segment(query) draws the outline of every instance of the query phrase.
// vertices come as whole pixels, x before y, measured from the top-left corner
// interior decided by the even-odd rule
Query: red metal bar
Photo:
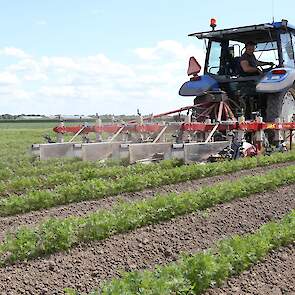
[[[188,110],[194,108],[206,105],[208,103],[202,103],[194,105],[184,107],[174,110],[167,112],[154,115],[148,117],[144,117],[143,120],[143,121],[147,121],[152,119],[155,118],[159,118],[164,116],[173,114]],[[137,121],[135,120],[131,120],[133,121],[130,121],[126,124],[137,123]]]
[[[70,133],[76,133],[80,131],[83,126],[79,125],[77,126],[57,126],[53,128],[53,131],[57,133],[63,133],[61,134]],[[86,127],[82,132],[82,134],[86,134],[92,132],[94,132],[94,126],[89,126],[91,127]]]
[[[242,130],[250,132],[254,132],[264,130],[270,129],[277,130],[295,130],[295,122],[287,123],[264,123],[266,122],[261,123],[253,121],[245,121],[247,122],[239,123],[238,122],[224,123],[224,122],[220,124],[217,130],[221,131],[230,130]],[[195,122],[191,122],[193,123],[184,123],[181,128],[185,131],[192,131],[209,132],[214,128],[216,124],[210,124]]]
[[[164,126],[161,124],[156,124],[158,123],[154,124],[146,124],[142,125],[136,124],[128,125],[124,126],[124,128],[122,132],[127,132],[148,133],[157,132],[161,130]],[[99,133],[105,132],[106,133],[115,133],[123,126],[118,124],[119,125],[115,124],[114,125],[110,125],[94,126],[85,127],[81,133],[82,134],[87,134],[92,132]],[[80,126],[60,126],[54,127],[53,131],[57,133],[63,133],[61,134],[71,133],[75,134],[80,131],[83,126],[79,125]]]
[[[217,130],[221,131],[230,130],[242,130],[250,132],[253,132],[270,129],[273,130],[284,130],[286,131],[295,130],[295,122],[282,123],[264,122],[260,123],[255,121],[247,121],[240,123],[236,122],[220,123]],[[160,132],[164,125],[159,123],[155,123],[153,124],[131,124],[124,126],[123,132],[134,132],[145,133]],[[81,133],[82,134],[87,134],[92,132],[99,133],[103,132],[108,133],[115,133],[123,126],[120,124],[110,124],[106,125],[96,126],[96,125],[85,127]],[[186,123],[180,124],[180,129],[184,131],[191,131],[210,132],[214,128],[216,124],[211,124],[196,122]],[[76,134],[84,125],[79,125],[77,126],[58,126],[54,128],[54,132],[63,134],[70,133]]]
[[[188,110],[201,105],[202,104],[198,104],[196,105],[188,106],[184,107],[174,110],[167,112],[154,115],[148,117],[144,117],[143,120],[144,121],[150,120],[154,118],[157,118],[172,114],[177,113],[179,113],[183,111]],[[128,124],[132,123],[136,123],[138,121],[134,120],[131,120],[133,121],[129,121]]]
[[[182,124],[181,129],[184,131],[193,132],[197,131],[202,132],[209,132],[217,125],[215,124],[208,124],[196,122],[192,122],[194,123],[186,123]],[[221,131],[232,130],[237,129],[237,125],[235,124],[226,125],[221,123],[218,127],[217,130]]]

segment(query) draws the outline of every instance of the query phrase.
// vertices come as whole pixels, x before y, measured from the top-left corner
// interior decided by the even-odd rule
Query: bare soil
[[[239,276],[229,279],[222,287],[209,290],[205,295],[284,295],[295,295],[295,244],[288,246],[271,253],[261,262],[252,267],[249,271],[246,271]]]
[[[153,268],[158,264],[164,264],[177,259],[181,252],[193,253],[209,247],[218,240],[236,234],[242,234],[252,232],[268,221],[278,219],[295,207],[295,185],[280,188],[275,191],[255,195],[216,206],[210,210],[189,215],[174,219],[168,222],[142,228],[123,235],[117,235],[106,240],[91,243],[87,245],[80,245],[66,253],[61,253],[15,265],[2,268],[0,274],[0,290],[5,294],[63,294],[63,288],[69,287],[74,288],[82,292],[88,292],[97,287],[103,280],[118,276],[121,270],[130,271],[137,269]],[[285,270],[292,272],[291,268],[287,265]],[[251,293],[234,293],[238,294],[253,294]],[[272,268],[276,268],[276,264],[273,264]],[[279,280],[277,287],[281,287]],[[267,168],[263,168],[264,173]]]
[[[152,197],[158,194],[165,194],[173,192],[178,193],[200,189],[201,187],[211,185],[223,181],[232,181],[244,176],[262,174],[278,168],[294,165],[295,162],[290,162],[288,163],[282,163],[273,165],[266,167],[260,167],[252,169],[240,171],[234,173],[211,177],[164,186],[139,192],[122,194],[117,196],[109,197],[94,201],[81,202],[32,212],[6,217],[0,217],[0,242],[3,241],[6,232],[10,231],[11,232],[15,231],[20,226],[32,226],[50,217],[59,217],[63,218],[72,215],[79,216],[83,216],[91,212],[94,212],[100,209],[109,209],[120,200],[123,201],[129,202]]]

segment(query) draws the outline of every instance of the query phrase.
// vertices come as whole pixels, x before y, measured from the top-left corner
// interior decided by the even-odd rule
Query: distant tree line
[[[38,117],[42,117],[46,118],[46,116],[37,114],[21,114],[17,115],[5,114],[1,114],[0,117],[0,119],[7,120],[13,120],[24,117],[33,117],[31,118]]]

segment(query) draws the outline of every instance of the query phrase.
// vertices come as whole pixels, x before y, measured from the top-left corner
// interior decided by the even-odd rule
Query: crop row
[[[147,165],[143,164],[139,164],[127,166],[127,167],[119,165],[108,166],[108,165],[90,162],[74,162],[71,164],[61,166],[61,168],[54,171],[54,166],[49,166],[41,172],[47,171],[48,175],[41,174],[37,176],[23,177],[15,177],[9,180],[0,182],[0,195],[5,196],[12,194],[16,194],[23,193],[30,190],[51,189],[58,185],[66,185],[70,183],[80,183],[81,181],[93,179],[117,179],[129,175],[137,175],[158,170],[169,169],[182,165],[182,161],[174,159],[176,160],[166,160],[156,164]],[[35,170],[40,172],[40,168]],[[28,174],[31,171],[27,171]],[[64,167],[67,169],[62,169]]]
[[[98,163],[94,162],[84,162],[80,160],[74,159],[57,159],[45,161],[34,160],[31,156],[27,155],[28,156],[21,156],[17,157],[14,161],[8,163],[2,160],[0,164],[1,171],[0,172],[0,180],[6,180],[16,176],[32,176],[45,175],[54,171],[60,172],[61,171],[69,171],[77,169],[91,166],[92,167]]]
[[[210,287],[220,286],[226,280],[231,276],[239,274],[254,264],[261,260],[271,251],[292,243],[295,238],[295,211],[293,210],[281,220],[277,222],[270,222],[262,226],[259,230],[252,234],[237,236],[219,242],[216,247],[190,256],[184,255],[179,261],[163,266],[159,266],[153,271],[141,271],[124,273],[122,278],[113,280],[102,285],[101,290],[92,292],[91,295],[115,295],[152,294],[156,295],[181,294],[200,294]],[[67,290],[67,295],[78,295],[79,293],[71,290]]]
[[[211,186],[192,192],[186,192],[178,195],[174,193],[143,200],[131,203],[120,203],[110,210],[101,210],[82,217],[70,217],[62,219],[53,218],[45,221],[34,228],[20,228],[16,233],[6,235],[5,241],[0,246],[0,264],[12,263],[16,261],[23,260],[68,249],[76,244],[93,240],[102,240],[119,233],[123,233],[141,227],[151,224],[155,224],[172,218],[208,208],[220,203],[227,202],[236,198],[246,197],[252,194],[268,190],[273,190],[278,187],[286,184],[295,183],[295,166],[288,167],[274,170],[264,175],[243,177],[239,180],[230,182],[225,182]]]
[[[22,160],[18,159],[17,163],[13,163],[13,165],[7,165],[7,163],[1,163],[0,180],[5,180],[10,179],[15,177],[26,176],[34,176],[47,175],[56,172],[70,172],[74,173],[80,169],[89,168],[96,168],[112,166],[117,166],[121,163],[112,161],[107,161],[106,163],[102,163],[98,161],[94,162],[84,161],[79,160],[81,159],[54,159],[46,161],[33,160],[30,156],[26,159]]]
[[[219,163],[213,163],[204,165],[200,164],[186,165],[169,169],[158,169],[139,175],[135,174],[131,175],[127,175],[121,178],[114,180],[107,180],[94,178],[81,182],[82,181],[73,182],[67,185],[58,186],[54,191],[43,190],[30,192],[23,195],[13,195],[8,198],[0,200],[0,216],[5,216],[28,212],[76,202],[99,199],[108,196],[113,196],[122,193],[140,191],[147,188],[157,187],[163,185],[177,183],[211,176],[224,174],[260,166],[265,166],[276,163],[295,160],[295,152],[283,154],[279,153],[271,156],[248,158],[236,161],[227,161]]]

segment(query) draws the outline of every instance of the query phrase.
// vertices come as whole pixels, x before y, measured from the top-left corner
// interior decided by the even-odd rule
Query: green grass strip
[[[116,205],[112,210],[100,210],[83,217],[70,217],[63,219],[53,218],[46,221],[34,228],[21,228],[14,234],[7,234],[5,240],[0,246],[0,264],[2,265],[32,258],[68,249],[79,243],[94,240],[102,240],[119,233],[124,233],[131,230],[151,224],[156,224],[172,218],[208,208],[220,203],[228,202],[236,198],[246,197],[252,194],[276,189],[277,187],[288,184],[295,183],[295,165],[284,168],[276,169],[264,175],[244,177],[236,181],[224,182],[192,192],[186,192],[178,195],[173,193],[139,201],[132,203],[123,203]]]
[[[151,172],[145,173],[141,175],[134,174],[125,176],[119,179],[114,180],[92,179],[85,181],[72,182],[69,185],[57,187],[54,191],[43,190],[45,191],[34,191],[24,195],[16,195],[0,200],[0,216],[6,216],[49,208],[81,201],[94,200],[127,192],[133,192],[156,187],[168,184],[178,183],[190,180],[200,179],[200,178],[232,173],[240,170],[266,166],[277,163],[295,161],[295,152],[290,152],[286,153],[278,153],[271,156],[265,156],[250,158],[246,158],[235,161],[227,161],[219,163],[203,164],[195,164],[182,166],[169,169],[156,169]]]
[[[270,222],[262,226],[259,230],[252,234],[242,235],[237,235],[231,238],[219,242],[216,247],[190,256],[183,256],[179,261],[163,266],[158,266],[155,271],[141,271],[124,273],[120,279],[113,279],[112,281],[102,284],[101,290],[92,292],[91,295],[101,294],[102,295],[132,295],[136,294],[149,295],[190,294],[200,294],[210,287],[220,286],[226,280],[231,276],[239,274],[261,260],[271,251],[294,242],[295,238],[295,211],[293,210],[281,220],[277,222]],[[79,293],[68,289],[67,294],[78,295]]]

